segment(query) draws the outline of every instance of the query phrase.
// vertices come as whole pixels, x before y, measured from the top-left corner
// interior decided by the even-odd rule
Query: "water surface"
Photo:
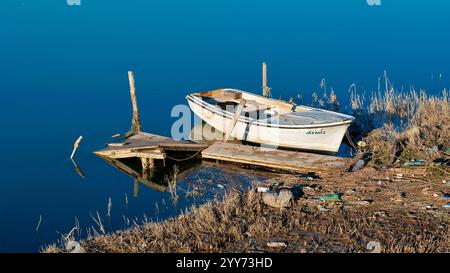
[[[269,84],[275,97],[287,98],[302,93],[307,103],[313,90],[318,90],[322,77],[334,90],[344,106],[348,100],[348,87],[355,82],[360,91],[371,92],[377,88],[377,81],[386,69],[397,88],[421,87],[435,93],[449,86],[450,2],[444,0],[424,1],[404,0],[392,1],[382,0],[380,6],[369,6],[365,0],[246,1],[236,0],[218,1],[200,0],[108,1],[81,0],[81,6],[69,6],[65,0],[1,0],[0,5],[0,117],[0,153],[0,193],[0,251],[37,251],[40,246],[60,238],[60,233],[66,233],[73,227],[75,216],[83,227],[93,225],[90,215],[98,211],[105,217],[108,200],[112,200],[112,229],[122,228],[124,213],[130,218],[137,217],[163,218],[174,214],[192,202],[180,200],[177,209],[156,214],[154,204],[169,196],[142,185],[138,197],[133,197],[133,180],[91,153],[103,147],[111,135],[129,130],[131,118],[127,71],[132,69],[135,74],[143,130],[168,136],[173,119],[170,114],[173,106],[185,102],[184,97],[188,92],[225,87],[232,87],[260,93],[261,62],[268,62]],[[86,177],[82,180],[68,159],[73,143],[80,134],[85,137],[75,158]],[[214,173],[222,169],[199,169],[199,176]],[[196,181],[195,173],[179,185]],[[251,180],[238,173],[233,175],[244,181]],[[39,230],[35,231],[40,215],[42,220]],[[130,201],[125,209],[125,194]]]

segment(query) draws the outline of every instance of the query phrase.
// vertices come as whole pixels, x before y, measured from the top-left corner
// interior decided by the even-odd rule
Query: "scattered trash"
[[[296,175],[296,177],[307,180],[311,180],[309,181],[316,179],[321,178],[313,172],[307,172],[309,173],[304,173]]]
[[[283,182],[274,182],[271,184],[271,188],[274,190],[278,189],[278,188],[284,184]]]
[[[353,172],[361,170],[365,165],[365,161],[363,159],[359,159],[353,166],[351,170]]]
[[[281,247],[285,248],[283,247],[287,247],[286,243],[282,242],[268,242],[267,245],[269,247],[279,248]]]
[[[117,133],[119,134],[115,134],[111,137],[114,138],[120,138],[121,134]]]
[[[445,208],[450,208],[450,202],[448,202],[442,206]]]
[[[340,201],[340,195],[335,193],[334,194],[330,194],[322,196],[319,199],[322,201]]]
[[[426,163],[425,162],[424,160],[413,160],[415,159],[408,161],[402,164],[404,165],[401,166],[408,167],[415,167],[422,166]]]
[[[379,182],[378,180],[376,184],[380,186],[382,186],[384,184],[383,181],[379,180]]]
[[[423,207],[421,208],[423,209],[431,209],[434,207],[431,205],[427,205]]]
[[[438,197],[440,195],[436,194],[433,194],[434,197]]]
[[[447,184],[447,181],[445,180],[441,181],[444,183],[442,184]]]
[[[291,202],[294,198],[294,194],[289,190],[282,190],[279,192],[274,191],[264,192],[262,196],[263,200],[263,202],[267,205],[276,208],[282,208],[289,207]]]
[[[450,147],[448,148],[444,148],[442,149],[445,154],[449,154],[450,156]]]
[[[401,178],[403,178],[403,174],[402,173],[398,173],[397,172],[396,177],[400,179]]]
[[[366,248],[369,252],[370,253],[381,253],[381,243],[377,241],[371,241],[367,243]]]
[[[435,145],[435,147],[434,145],[431,149],[432,152],[438,152],[439,151],[439,147]]]
[[[78,149],[79,145],[83,139],[83,136],[79,136],[79,137],[75,142],[73,146],[74,147],[72,153],[70,157],[70,159],[73,159],[74,156],[77,149]]]
[[[217,187],[221,189],[224,189],[225,188],[224,185],[220,184],[217,184]]]
[[[439,159],[435,159],[432,163],[432,165],[437,166],[450,166],[450,159],[448,158],[437,158]]]
[[[268,192],[270,189],[267,187],[257,187],[257,192]]]
[[[450,194],[446,193],[445,193],[440,196],[445,199],[450,199]]]
[[[357,146],[361,148],[363,148],[367,146],[366,142],[365,142],[361,140],[357,142]]]

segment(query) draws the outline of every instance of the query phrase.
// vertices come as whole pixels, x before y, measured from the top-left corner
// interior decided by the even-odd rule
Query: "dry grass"
[[[384,181],[385,186],[377,186],[368,177],[379,175],[383,177],[391,175],[387,173],[382,174],[370,168],[360,173],[347,173],[335,174],[310,183],[317,183],[321,185],[320,190],[307,193],[296,201],[290,208],[281,211],[267,207],[262,201],[261,194],[252,189],[243,195],[232,191],[223,201],[215,201],[190,210],[181,216],[158,223],[146,222],[129,230],[107,235],[100,235],[88,238],[80,243],[87,252],[272,252],[367,252],[366,246],[369,241],[379,241],[383,252],[442,252],[449,251],[450,243],[448,214],[439,202],[435,201],[429,191],[436,191],[443,187],[441,181],[429,183],[425,192],[423,188],[411,187],[412,181]],[[320,209],[317,196],[339,190],[344,193],[344,202],[321,204],[326,210]],[[375,202],[369,206],[352,206],[348,202],[368,197],[374,198]],[[305,181],[291,175],[286,175],[279,178],[294,185],[305,184]],[[433,201],[439,209],[433,212],[425,211],[419,208]],[[286,242],[287,248],[269,248],[267,242]],[[45,248],[45,252],[59,252],[63,250],[54,245]],[[399,197],[401,192],[407,192],[408,198]],[[423,183],[416,184],[422,187]]]
[[[403,120],[403,126],[399,125],[395,126],[393,122],[386,122],[382,128],[376,129],[369,133],[365,140],[369,147],[377,164],[385,164],[392,160],[390,156],[396,156],[404,161],[414,159],[421,159],[430,163],[434,160],[446,156],[442,153],[442,149],[450,147],[450,107],[449,92],[444,90],[440,97],[429,97],[422,91],[419,96],[413,93],[407,96],[400,95],[384,99],[383,108],[391,116],[396,114]]]

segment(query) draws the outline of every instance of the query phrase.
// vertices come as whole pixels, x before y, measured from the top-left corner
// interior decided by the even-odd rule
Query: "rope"
[[[191,156],[185,158],[179,159],[171,157],[170,156],[166,154],[167,158],[168,158],[172,160],[177,161],[179,162],[188,160],[193,158],[198,155],[201,151],[202,150],[198,151],[194,154]]]
[[[355,149],[356,153],[359,153],[359,149],[357,147],[351,139],[350,135],[349,134],[348,130],[347,129],[345,134],[347,139],[349,143],[352,147],[353,148]]]

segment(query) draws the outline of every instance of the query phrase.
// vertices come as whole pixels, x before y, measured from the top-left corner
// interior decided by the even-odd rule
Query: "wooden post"
[[[134,133],[135,132],[139,132],[141,131],[141,127],[138,109],[137,102],[135,87],[134,74],[132,71],[128,71],[129,82],[130,88],[131,99],[132,103],[133,111],[132,126],[130,131]]]
[[[268,97],[269,93],[268,95],[267,82],[267,66],[265,62],[263,62],[262,67],[262,77],[263,96]]]

